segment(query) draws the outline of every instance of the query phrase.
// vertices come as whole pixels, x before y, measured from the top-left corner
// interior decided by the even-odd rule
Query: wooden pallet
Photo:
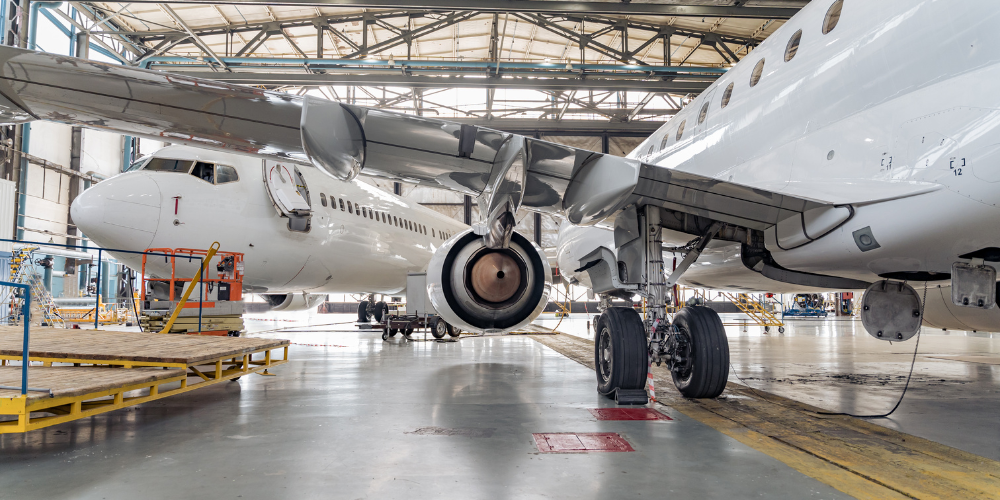
[[[45,366],[29,366],[28,386],[47,389],[52,392],[29,391],[25,396],[18,390],[0,389],[0,433],[25,432],[181,393],[254,373],[268,374],[266,369],[288,362],[288,340],[99,331],[35,328],[30,331],[29,359]],[[21,367],[3,366],[22,359],[23,330],[15,327],[0,327],[0,385],[20,387]],[[272,350],[282,350],[282,357],[272,356]]]
[[[31,328],[29,356],[32,361],[110,365],[128,367],[150,366],[169,367],[189,367],[228,358],[240,358],[246,355],[266,353],[270,356],[270,350],[284,349],[286,355],[289,341],[278,339],[184,335],[45,328]],[[22,356],[23,329],[17,327],[0,326],[0,359],[20,360]]]

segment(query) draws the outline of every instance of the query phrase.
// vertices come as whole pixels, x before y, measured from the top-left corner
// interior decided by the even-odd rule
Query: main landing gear
[[[620,271],[621,265],[609,250],[595,252],[586,267],[597,292],[602,294],[601,303],[602,311],[596,322],[595,361],[599,393],[615,398],[621,404],[645,404],[647,400],[645,390],[649,366],[666,364],[671,373],[674,384],[683,396],[693,398],[715,398],[725,390],[729,369],[729,349],[725,331],[719,315],[710,308],[700,305],[688,305],[669,318],[665,315],[668,292],[680,276],[697,258],[722,227],[720,223],[714,223],[703,231],[702,237],[687,247],[684,259],[667,278],[663,269],[660,215],[657,207],[643,207],[634,215],[637,228],[632,234],[644,235],[645,254],[633,268],[643,265],[641,276],[634,284],[627,281],[628,276]],[[611,307],[610,296],[629,296],[640,293],[646,300],[645,317],[631,307]]]

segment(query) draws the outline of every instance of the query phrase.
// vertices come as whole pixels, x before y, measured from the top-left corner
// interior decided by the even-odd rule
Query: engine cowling
[[[316,307],[325,300],[326,294],[290,293],[284,294],[259,294],[270,306],[270,311],[283,311],[287,312],[302,311],[308,310]]]
[[[467,331],[509,331],[524,326],[538,316],[547,304],[552,280],[551,269],[541,248],[515,232],[507,249],[490,249],[485,247],[483,238],[470,229],[454,236],[435,252],[428,265],[427,276],[428,295],[437,313],[450,324]]]

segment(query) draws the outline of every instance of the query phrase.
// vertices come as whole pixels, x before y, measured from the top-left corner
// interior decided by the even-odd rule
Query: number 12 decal
[[[951,157],[949,163],[949,167],[953,172],[955,176],[962,176],[962,170],[966,165],[966,158],[959,158]],[[960,162],[960,164],[956,166],[956,162]]]

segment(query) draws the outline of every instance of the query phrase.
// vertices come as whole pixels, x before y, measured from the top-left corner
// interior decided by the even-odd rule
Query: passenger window
[[[725,108],[730,101],[732,95],[734,84],[732,81],[727,87],[723,94],[721,102],[721,108]]]
[[[214,172],[215,168],[213,164],[206,163],[202,162],[197,162],[194,168],[191,173],[195,176],[209,183],[214,183]]]
[[[220,165],[216,165],[216,184],[221,184],[237,182],[239,179],[236,169],[230,166]]]
[[[344,201],[343,199],[338,199],[341,211],[343,211],[345,210]]]
[[[829,8],[825,16],[822,29],[822,33],[825,35],[832,31],[837,25],[840,18],[843,5],[843,0],[836,0]]]
[[[159,171],[185,173],[189,173],[194,162],[186,160],[181,160],[161,158],[152,158],[144,168],[144,170],[153,171]]]
[[[758,83],[761,78],[764,66],[765,60],[762,58],[755,66],[752,73],[750,81],[750,87],[754,87]]]
[[[682,138],[686,122],[686,120],[683,120],[678,127],[676,134],[676,140],[679,140],[678,141]]]
[[[320,198],[321,204],[324,208],[325,207],[328,205],[326,196],[324,193],[320,193]]]
[[[802,30],[800,29],[793,34],[788,43],[786,47],[784,58],[785,62],[792,60],[796,54],[800,43],[802,34]]]
[[[434,228],[431,228],[431,233],[432,237],[435,237],[435,232]]]
[[[704,123],[705,119],[706,119],[709,106],[710,102],[706,100],[700,112],[699,117],[698,123],[700,124]]]
[[[354,212],[353,213],[352,203],[349,201],[347,201],[347,204],[348,212],[353,214]]]
[[[398,227],[398,219],[394,216],[392,216],[392,223],[393,225]]]

